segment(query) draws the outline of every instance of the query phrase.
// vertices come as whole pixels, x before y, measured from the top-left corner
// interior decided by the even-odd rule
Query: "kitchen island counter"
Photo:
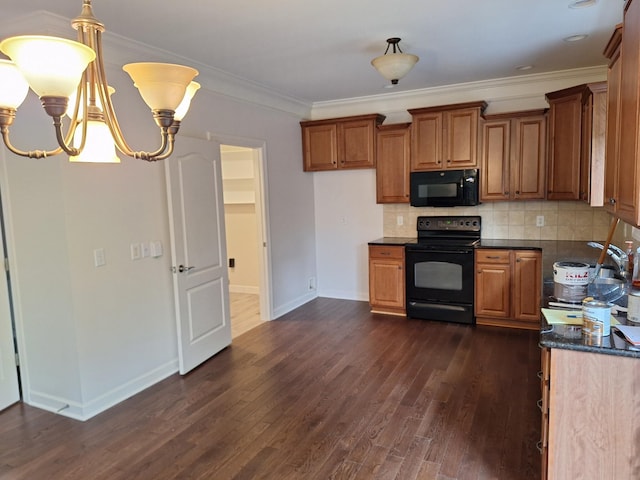
[[[563,349],[602,354],[636,358],[640,359],[640,347],[635,347],[630,343],[612,326],[610,335],[602,337],[598,339],[587,335],[583,335],[581,329],[581,325],[548,325],[543,316],[540,335],[540,347]],[[621,315],[616,317],[620,323],[626,324],[626,316]]]

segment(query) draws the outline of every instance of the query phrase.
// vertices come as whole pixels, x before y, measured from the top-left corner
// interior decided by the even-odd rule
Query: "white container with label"
[[[573,303],[580,303],[587,295],[588,284],[591,278],[590,265],[586,263],[564,261],[566,262],[556,262],[553,264],[554,280],[554,295],[559,301]]]
[[[640,290],[633,290],[628,294],[627,317],[627,323],[631,325],[640,325]]]

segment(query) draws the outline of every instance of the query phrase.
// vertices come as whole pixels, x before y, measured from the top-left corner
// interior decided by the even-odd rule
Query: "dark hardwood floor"
[[[0,412],[0,479],[127,479],[400,479],[477,479],[530,480],[540,478],[540,456],[535,446],[540,434],[540,413],[535,402],[540,397],[538,333],[534,332],[441,323],[370,314],[367,303],[343,300],[317,299],[278,320],[262,324],[234,340],[234,344],[185,377],[175,375],[84,423],[19,404]]]

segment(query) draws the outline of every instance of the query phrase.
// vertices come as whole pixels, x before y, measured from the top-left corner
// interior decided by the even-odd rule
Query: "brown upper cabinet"
[[[615,213],[622,220],[632,225],[640,226],[640,190],[637,186],[640,163],[640,144],[637,140],[640,133],[639,111],[640,89],[640,0],[631,0],[626,4],[623,21],[621,47],[621,64],[619,100],[618,106],[619,110],[618,165],[618,172],[616,176]]]
[[[382,125],[377,126],[376,153],[376,191],[377,203],[409,203],[410,186],[409,182],[410,166],[410,123]]]
[[[545,96],[550,105],[549,114],[549,134],[547,196],[548,200],[578,200],[580,196],[580,160],[582,105],[582,85],[550,93]]]
[[[597,82],[568,88],[545,94],[550,106],[548,115],[549,121],[549,136],[547,182],[547,200],[585,200],[593,206],[603,206],[603,191],[606,112],[606,82]]]
[[[412,117],[411,138],[411,171],[473,168],[478,166],[478,135],[481,116],[488,103],[483,101],[452,105],[412,109],[408,110]]]
[[[581,181],[580,194],[580,199],[588,203],[592,206],[603,206],[604,200],[605,157],[606,141],[607,103],[607,81],[586,84],[583,92],[582,103],[582,132],[580,177]]]
[[[620,58],[622,34],[622,25],[620,24],[615,29],[605,49],[604,54],[609,60],[608,75],[606,142],[606,149],[604,197],[604,208],[610,213],[615,215],[617,211],[617,190],[619,166],[619,136],[620,106],[621,63]]]
[[[545,110],[537,110],[491,115],[487,115],[482,126],[481,185],[481,201],[502,200],[528,200],[545,198],[546,135],[547,135]]]
[[[376,126],[382,123],[385,117],[379,114],[369,114],[342,118],[301,122],[303,150],[303,165],[304,171],[320,171],[342,169],[375,168],[375,148]]]

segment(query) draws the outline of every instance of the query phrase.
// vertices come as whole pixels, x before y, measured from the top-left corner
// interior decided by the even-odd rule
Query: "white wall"
[[[368,248],[367,243],[382,236],[383,217],[382,206],[376,204],[375,170],[371,169],[309,173],[314,176],[316,223],[316,249],[318,261],[318,294],[325,297],[354,299],[368,301]]]
[[[6,217],[25,398],[26,402],[79,419],[90,417],[177,370],[177,355],[164,165],[125,158],[120,165],[71,164],[62,156],[38,160],[19,158],[3,150],[0,155],[4,209]],[[314,297],[307,291],[307,278],[316,274],[313,198],[313,177],[302,173],[299,115],[257,105],[214,92],[208,85],[214,83],[201,75],[202,87],[181,127],[181,134],[202,137],[217,134],[251,139],[265,144],[270,242],[273,316],[278,316]],[[114,100],[121,124],[133,149],[154,150],[159,137],[149,111],[125,74],[120,70],[121,58],[131,61],[141,58],[134,45],[125,43],[122,51],[106,50],[116,64],[107,65],[107,74],[116,91]],[[44,113],[32,93],[19,113],[11,134],[16,146],[25,149],[53,147],[51,120]],[[165,255],[157,259],[130,260],[130,243],[162,241]],[[105,250],[106,266],[93,266],[93,251],[99,247]],[[177,61],[156,52],[156,61]]]

